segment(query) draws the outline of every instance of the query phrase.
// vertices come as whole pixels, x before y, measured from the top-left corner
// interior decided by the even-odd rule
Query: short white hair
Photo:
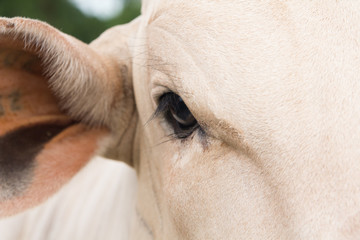
[[[142,0],[142,6],[141,13],[144,18],[145,23],[149,23],[155,16],[156,12],[158,12],[159,9],[162,3],[163,4],[168,1],[166,0]]]

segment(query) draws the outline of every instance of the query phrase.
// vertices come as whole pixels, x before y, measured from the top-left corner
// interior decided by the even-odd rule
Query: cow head
[[[104,155],[127,162],[136,169],[139,183],[136,212],[133,224],[133,239],[266,239],[357,238],[360,232],[360,97],[360,48],[357,40],[360,35],[359,4],[353,2],[305,3],[271,1],[267,2],[201,1],[153,1],[144,3],[142,15],[130,24],[110,29],[88,46],[40,22],[21,19],[1,19],[0,26],[2,68],[0,87],[4,112],[0,119],[0,146],[6,153],[1,160],[5,167],[1,169],[1,215],[7,215],[37,204],[55,191],[71,177],[97,149]]]

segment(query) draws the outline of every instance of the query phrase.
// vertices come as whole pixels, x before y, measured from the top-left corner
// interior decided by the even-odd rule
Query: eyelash
[[[169,92],[162,95],[159,99],[159,103],[157,108],[154,114],[154,117],[162,116],[171,127],[175,133],[173,135],[178,139],[185,139],[191,135],[194,131],[200,128],[201,129],[197,121],[190,111],[187,107],[185,103],[180,96],[172,92]]]

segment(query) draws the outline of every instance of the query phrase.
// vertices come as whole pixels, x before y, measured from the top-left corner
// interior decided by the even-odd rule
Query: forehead
[[[172,79],[177,88],[187,88],[193,89],[204,87],[218,89],[218,84],[225,84],[236,85],[249,83],[246,79],[246,74],[260,73],[259,68],[261,66],[263,74],[267,69],[272,71],[275,57],[280,61],[291,56],[281,49],[289,50],[288,34],[279,28],[279,22],[266,16],[268,10],[263,6],[249,3],[244,10],[243,4],[236,4],[232,2],[204,1],[199,3],[180,1],[164,2],[149,18],[148,36],[149,40],[149,61],[154,63],[150,66],[176,78]],[[257,81],[269,80],[261,78]],[[184,89],[184,92],[189,92],[188,89]]]
[[[295,81],[285,84],[283,93],[278,90],[279,84],[284,85],[284,80],[291,81],[294,63],[295,44],[287,23],[271,16],[277,11],[282,11],[279,7],[252,2],[246,4],[234,3],[234,1],[201,1],[201,3],[192,1],[174,1],[168,2],[157,9],[149,20],[148,34],[149,54],[149,67],[155,82],[165,83],[170,86],[171,90],[179,92],[199,119],[203,118],[207,121],[211,119],[217,122],[227,122],[240,130],[244,127],[238,125],[238,118],[254,122],[253,118],[261,119],[264,108],[274,108],[268,103],[275,104],[279,102],[273,97],[283,100],[282,94],[287,94],[301,84]],[[264,93],[268,95],[267,99],[263,97]],[[163,77],[158,76],[163,72]]]
[[[359,4],[337,3],[326,3],[326,7],[311,1],[305,3],[274,1],[196,1],[158,1],[146,14],[148,22],[148,64],[153,83],[163,85],[180,94],[185,100],[197,118],[226,123],[241,132],[260,130],[255,132],[270,132],[283,129],[293,120],[303,119],[304,126],[309,115],[320,117],[317,110],[331,104],[344,103],[346,94],[352,95],[358,100],[357,93],[353,85],[356,81],[359,51],[355,38],[359,35],[359,26],[353,24],[359,20],[359,14],[347,14],[359,8]],[[337,64],[334,60],[334,56],[339,56],[344,64]],[[353,28],[341,28],[344,23]]]

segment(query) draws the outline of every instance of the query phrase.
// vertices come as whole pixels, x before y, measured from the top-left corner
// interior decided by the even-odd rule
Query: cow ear
[[[80,170],[97,151],[104,136],[108,134],[108,130],[99,126],[111,126],[111,112],[114,107],[114,99],[123,99],[121,75],[116,73],[113,61],[104,55],[97,53],[94,49],[40,21],[18,18],[0,18],[0,217],[14,214],[36,205],[45,200],[67,182],[74,174]]]

